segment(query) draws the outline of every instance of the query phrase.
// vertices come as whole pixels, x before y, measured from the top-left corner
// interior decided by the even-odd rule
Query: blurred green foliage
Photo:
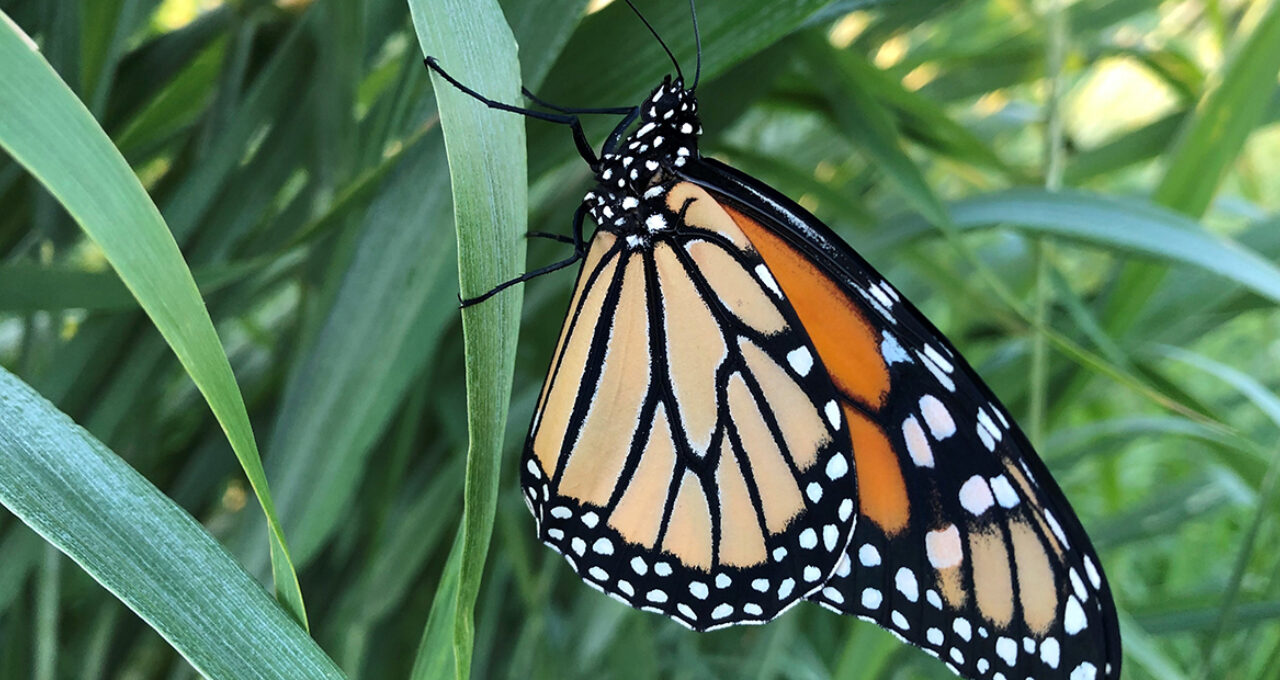
[[[127,199],[122,182],[79,182],[69,196],[3,138],[0,160],[0,367],[0,438],[0,550],[0,678],[165,678],[242,677],[330,659],[351,678],[451,677],[457,591],[482,564],[457,547],[469,436],[450,168],[408,3],[400,1],[0,0],[0,10],[32,40],[143,183],[195,278],[243,395],[318,648],[264,596],[240,585],[238,565],[271,589],[268,526],[223,429],[158,326],[161,317],[78,206]],[[1280,421],[1280,2],[1270,1],[1044,0],[703,0],[705,151],[764,179],[823,217],[938,323],[1028,428],[1099,548],[1122,612],[1127,678],[1280,678],[1280,533],[1276,434]],[[511,405],[500,464],[493,534],[475,609],[473,678],[947,678],[944,667],[871,625],[803,606],[767,626],[698,635],[598,595],[534,540],[513,469],[573,279],[568,272],[525,285]],[[528,87],[564,105],[609,106],[637,101],[670,66],[662,52],[622,4],[581,0],[501,0]],[[529,229],[562,232],[591,179],[563,128],[528,122]],[[694,39],[681,0],[639,3],[687,66]],[[560,244],[529,242],[530,268],[562,257]],[[208,620],[219,597],[234,597],[239,617]],[[149,594],[138,586],[137,564],[160,586]],[[140,229],[108,224],[127,247]],[[187,565],[147,561],[175,549]],[[180,293],[158,285],[161,308]],[[464,239],[462,261],[482,255]],[[0,86],[16,73],[0,62]]]

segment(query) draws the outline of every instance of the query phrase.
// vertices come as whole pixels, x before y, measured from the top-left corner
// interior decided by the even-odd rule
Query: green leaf
[[[162,217],[133,173],[92,116],[37,51],[28,37],[4,13],[0,15],[0,95],[0,144],[50,191],[97,245],[176,354],[222,426],[271,525],[272,564],[278,595],[298,620],[307,625],[301,593],[269,491],[246,409],[226,356],[188,268]]]
[[[1121,250],[1164,261],[1197,267],[1239,284],[1273,301],[1280,303],[1280,267],[1231,240],[1211,234],[1184,216],[1146,203],[1098,196],[1079,191],[1050,192],[1037,189],[1016,189],[956,202],[949,205],[950,216],[958,229],[970,229],[1000,225],[1006,225],[1035,233],[1045,233],[1106,248]],[[868,246],[869,251],[892,247],[933,229],[917,217],[903,217],[891,221],[883,231],[885,235]]]
[[[1194,217],[1201,217],[1209,207],[1229,169],[1239,156],[1248,137],[1263,120],[1277,86],[1276,75],[1280,68],[1280,3],[1272,3],[1219,76],[1218,84],[1203,97],[1192,116],[1188,118],[1165,163],[1165,173],[1152,198],[1162,205]],[[1121,336],[1130,328],[1139,311],[1164,279],[1165,269],[1143,263],[1124,267],[1113,288],[1122,292],[1111,299],[1103,316],[1104,325],[1112,336]]]
[[[476,296],[520,274],[524,264],[523,236],[527,217],[527,184],[523,120],[511,114],[489,110],[482,104],[432,75],[451,172],[458,251],[460,291],[464,298]],[[469,678],[474,634],[473,612],[487,554],[496,506],[503,437],[511,392],[522,289],[516,286],[463,311],[469,441],[459,573],[453,636],[457,679]],[[515,41],[495,0],[412,0],[410,6],[416,31],[425,55],[434,57],[460,81],[498,101],[516,101],[521,87]]]
[[[946,224],[949,220],[946,209],[925,180],[922,172],[899,143],[899,135],[893,118],[867,87],[875,83],[867,74],[868,65],[852,54],[836,50],[820,33],[805,36],[803,53],[814,81],[826,97],[830,114],[840,128],[896,186],[912,206],[934,224]]]
[[[207,678],[235,680],[250,678],[343,678],[343,674],[286,612],[279,606],[192,517],[181,509],[121,459],[11,373],[0,368],[0,501],[139,615]]]

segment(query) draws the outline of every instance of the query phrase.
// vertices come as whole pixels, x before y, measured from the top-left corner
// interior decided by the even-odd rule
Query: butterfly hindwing
[[[522,484],[542,540],[561,553],[587,583],[638,608],[659,612],[697,630],[770,620],[827,581],[845,552],[855,517],[855,492],[849,430],[829,377],[795,312],[745,235],[706,193],[685,182],[673,189],[651,192],[633,208],[676,228],[653,234],[643,242],[598,229],[583,266],[552,367],[536,411],[522,466]]]
[[[1119,676],[1118,629],[1110,594],[1084,530],[1023,434],[951,344],[883,278],[809,214],[762,184],[706,159],[688,174],[709,187],[752,241],[791,300],[821,300],[821,304],[796,303],[797,313],[831,374],[850,427],[858,485],[860,517],[844,563],[812,599],[835,611],[869,619],[947,662],[959,674],[968,678],[1048,677],[1081,680]]]

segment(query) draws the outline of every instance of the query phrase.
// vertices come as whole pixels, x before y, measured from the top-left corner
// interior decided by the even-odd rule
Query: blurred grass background
[[[1032,435],[1098,546],[1123,615],[1127,678],[1280,678],[1280,499],[1275,494],[1280,417],[1280,86],[1280,3],[1273,1],[1042,0],[703,0],[705,151],[766,180],[828,221],[947,332]],[[405,1],[0,0],[0,9],[28,36],[110,137],[159,208],[202,292],[248,408],[316,642],[350,678],[447,677],[458,558],[448,561],[459,528],[468,437],[451,184],[433,96]],[[77,422],[191,515],[269,589],[268,527],[225,435],[175,356],[96,246],[23,166],[0,154],[0,364]],[[673,623],[628,609],[584,587],[556,555],[536,544],[516,487],[515,461],[573,280],[567,272],[526,285],[494,532],[475,613],[473,677],[947,678],[944,667],[872,626],[803,606],[768,626],[695,636]],[[184,657],[102,586],[16,518],[0,509],[0,678],[196,678]],[[582,0],[502,0],[528,86],[564,105],[605,106],[636,102],[669,67],[659,48],[622,4]],[[529,122],[529,229],[562,232],[591,179],[563,128]],[[693,43],[683,0],[639,3],[688,66]],[[560,258],[560,246],[530,242],[530,267]],[[179,598],[192,583],[169,583]]]

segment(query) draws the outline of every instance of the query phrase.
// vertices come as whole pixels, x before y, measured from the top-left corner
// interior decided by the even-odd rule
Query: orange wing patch
[[[850,405],[844,404],[843,409],[850,428],[856,462],[855,472],[858,482],[860,513],[875,522],[890,536],[895,535],[907,526],[909,519],[909,502],[906,485],[897,458],[887,437],[880,427]]]
[[[780,238],[751,219],[727,206],[722,206],[747,236],[760,254],[791,303],[838,389],[873,410],[879,410],[890,389],[888,369],[882,356],[875,331],[856,304],[843,292],[839,286]]]

